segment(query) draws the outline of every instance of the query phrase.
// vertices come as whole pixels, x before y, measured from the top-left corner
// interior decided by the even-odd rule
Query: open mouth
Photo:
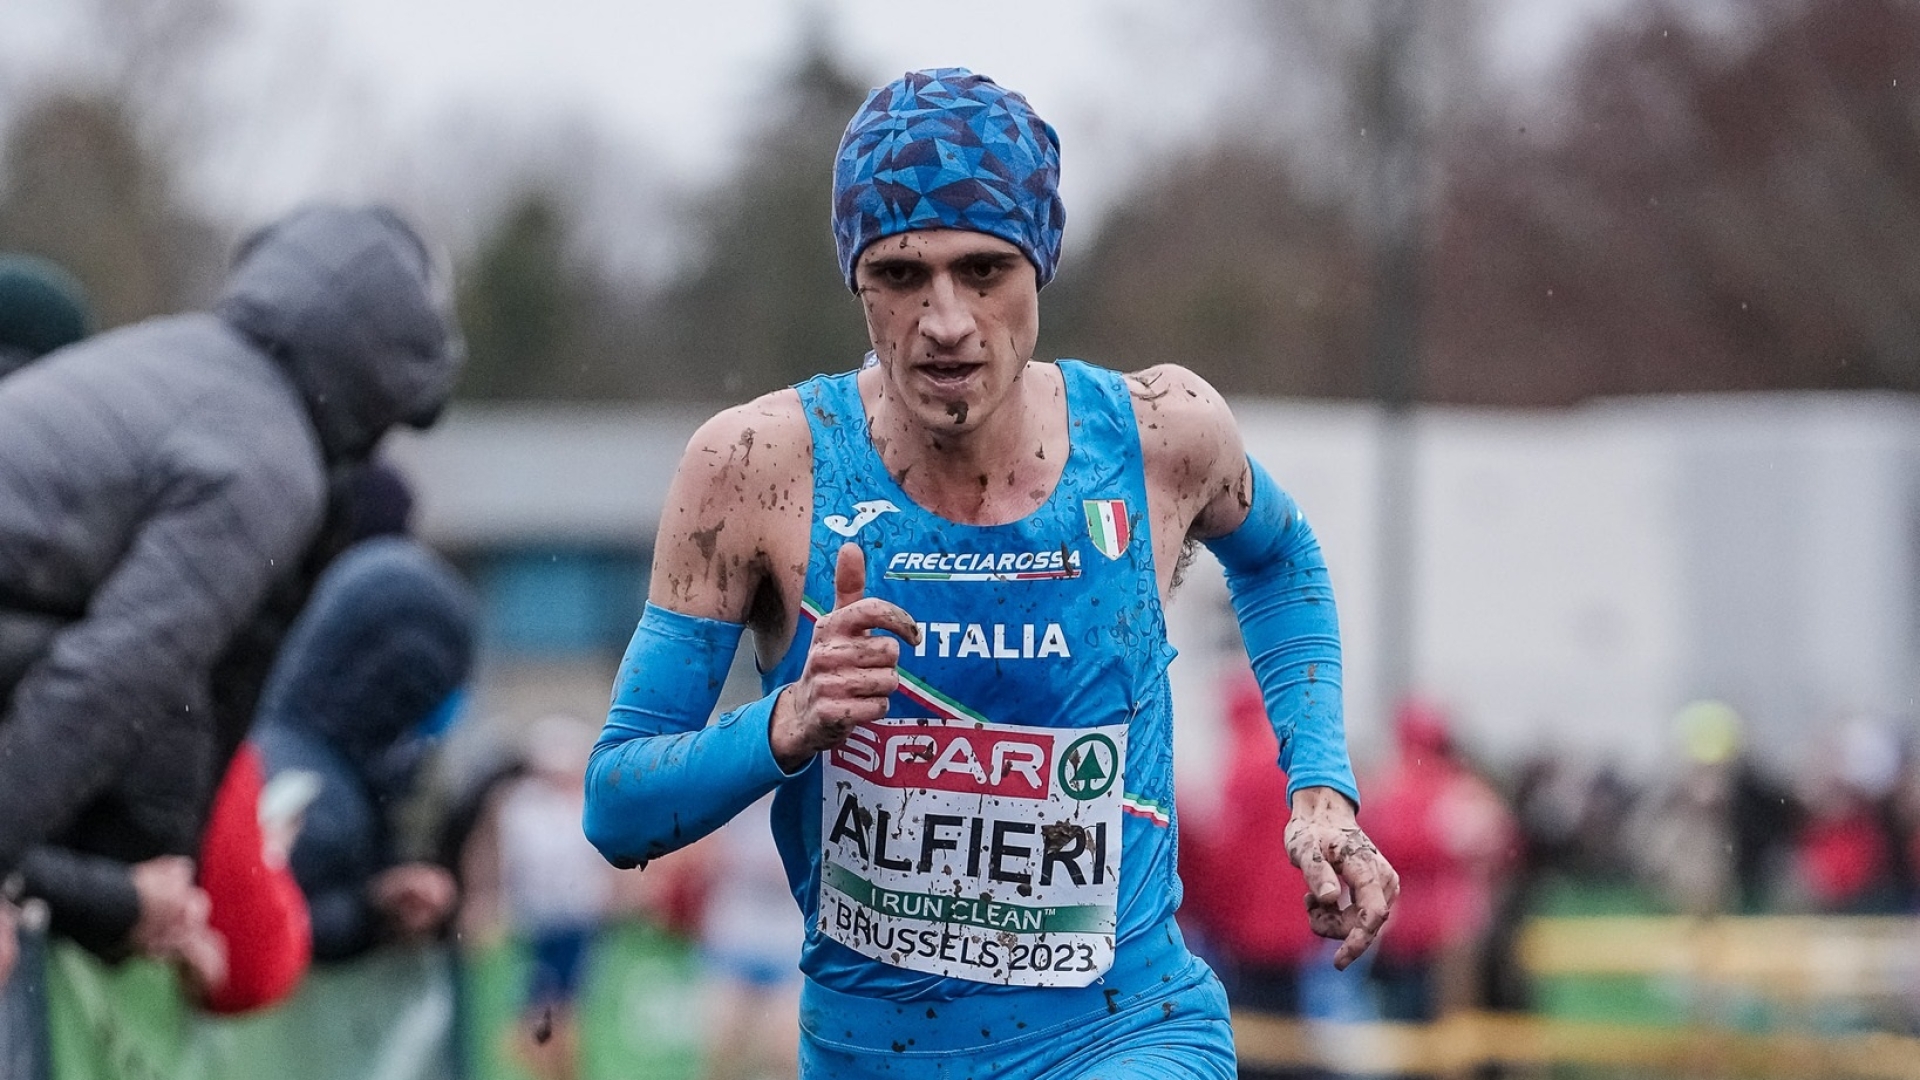
[[[943,388],[956,389],[965,385],[973,375],[981,369],[984,365],[968,362],[932,362],[918,365],[918,372],[937,387]]]

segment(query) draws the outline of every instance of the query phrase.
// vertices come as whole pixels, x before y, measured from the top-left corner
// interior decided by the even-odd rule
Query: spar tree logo
[[[1119,758],[1117,747],[1113,740],[1102,734],[1093,733],[1083,736],[1070,745],[1060,759],[1056,773],[1061,787],[1070,798],[1082,801],[1098,798],[1111,788],[1118,774]]]

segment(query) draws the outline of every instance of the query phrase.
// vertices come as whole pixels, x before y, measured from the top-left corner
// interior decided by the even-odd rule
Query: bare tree
[[[1702,26],[1685,8],[1648,4],[1632,22],[1600,31],[1588,44],[1552,118],[1491,117],[1449,149],[1450,184],[1437,269],[1430,384],[1446,400],[1552,405],[1598,394],[1704,390],[1872,387],[1920,389],[1920,112],[1911,105],[1911,56],[1920,55],[1920,9],[1892,0],[1773,0],[1741,8],[1737,23]]]

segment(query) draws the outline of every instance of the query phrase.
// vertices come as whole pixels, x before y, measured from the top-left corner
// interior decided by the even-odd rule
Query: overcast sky
[[[495,136],[572,126],[595,132],[599,153],[631,156],[663,185],[690,188],[721,174],[754,124],[763,90],[786,69],[803,25],[823,26],[835,51],[857,76],[878,83],[913,67],[964,64],[1024,92],[1063,135],[1063,194],[1071,207],[1095,212],[1138,165],[1215,128],[1222,103],[1247,86],[1254,39],[1220,0],[982,0],[936,5],[884,0],[540,0],[229,0],[236,17],[215,69],[234,124],[212,134],[200,181],[208,197],[256,218],[313,195],[363,196],[392,178],[377,173],[398,146],[443,152],[434,130],[465,124],[482,146]],[[90,33],[80,0],[0,0],[9,9],[0,60],[31,78],[48,77],[86,49]],[[1549,69],[1583,21],[1629,0],[1501,0],[1503,13],[1494,27],[1499,54],[1522,77]]]

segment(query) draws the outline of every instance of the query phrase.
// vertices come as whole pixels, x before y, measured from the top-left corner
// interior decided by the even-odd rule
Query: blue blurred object
[[[94,329],[94,321],[85,290],[74,275],[52,260],[26,254],[0,252],[0,377],[56,349],[83,339]]]
[[[375,876],[400,862],[391,814],[411,790],[429,751],[459,715],[473,654],[478,605],[470,589],[454,570],[416,541],[384,536],[349,547],[327,570],[294,626],[270,674],[253,736],[269,782],[290,768],[311,771],[321,779],[289,861],[310,906],[315,959],[330,961],[350,958],[378,944],[380,926],[366,888]]]

